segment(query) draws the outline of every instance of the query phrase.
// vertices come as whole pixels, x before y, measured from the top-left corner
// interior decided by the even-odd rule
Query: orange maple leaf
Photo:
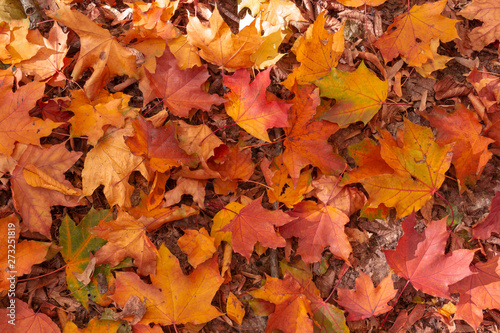
[[[190,323],[195,325],[205,323],[217,317],[222,315],[211,303],[214,296],[224,280],[219,273],[216,257],[200,265],[188,276],[184,275],[175,256],[163,244],[158,251],[160,255],[157,262],[156,274],[151,275],[152,285],[144,283],[137,274],[130,272],[117,272],[116,277],[116,289],[112,298],[122,308],[131,296],[138,296],[146,305],[146,311],[139,324],[157,323],[161,325],[176,325]]]
[[[303,85],[311,83],[320,78],[329,74],[332,68],[336,67],[341,56],[344,50],[344,24],[335,34],[331,34],[325,29],[325,25],[327,12],[325,10],[317,17],[315,22],[310,26],[306,32],[305,36],[301,37],[295,42],[294,47],[298,45],[294,52],[301,65],[292,72],[282,84],[286,87],[291,90],[295,82],[299,85]]]
[[[23,222],[30,231],[38,232],[51,239],[50,231],[52,223],[52,216],[50,212],[50,207],[54,205],[60,205],[72,207],[82,204],[78,196],[80,191],[74,188],[70,182],[66,180],[64,174],[80,157],[83,154],[79,152],[69,152],[65,147],[65,142],[57,145],[54,145],[47,149],[43,149],[33,146],[29,146],[21,156],[16,167],[13,172],[11,180],[14,203],[16,209],[23,217]],[[34,170],[38,170],[54,182],[58,186],[49,186],[46,179],[40,183],[30,180]]]
[[[381,281],[379,285],[375,288],[369,275],[366,274],[362,271],[356,281],[356,291],[343,288],[338,288],[338,295],[339,298],[337,302],[340,306],[344,307],[349,313],[347,320],[360,320],[381,314],[389,311],[393,308],[387,305],[387,302],[394,298],[397,292],[393,285],[391,275],[389,275]]]
[[[49,119],[44,120],[37,118],[30,117],[28,112],[34,107],[37,100],[41,99],[44,93],[45,84],[40,82],[31,82],[19,88],[16,92],[12,92],[13,80],[13,76],[8,75],[4,78],[0,92],[0,103],[2,106],[0,109],[0,153],[10,156],[13,151],[15,142],[30,144],[39,146],[41,137],[47,136],[57,127],[61,124],[56,123]]]
[[[230,147],[224,144],[214,149],[214,156],[210,158],[207,164],[211,170],[216,170],[222,180],[232,180],[241,179],[247,182],[254,172],[255,166],[252,157],[251,149],[241,149],[240,143]],[[207,178],[213,178],[212,176]]]
[[[292,100],[293,104],[288,115],[288,120],[291,127],[284,128],[286,137],[284,141],[285,150],[283,154],[283,161],[296,187],[301,169],[310,164],[317,167],[325,174],[339,174],[343,171],[345,164],[344,160],[337,154],[333,151],[333,147],[328,144],[328,138],[338,130],[339,126],[330,122],[314,120],[313,117],[320,102],[318,89],[314,90],[314,86],[311,85],[298,88],[296,85],[292,90],[295,94],[295,98]]]
[[[89,98],[92,100],[98,96],[100,91],[114,75],[127,75],[130,77],[137,77],[136,62],[136,57],[126,48],[117,42],[108,30],[102,28],[78,11],[72,10],[67,6],[60,3],[58,11],[47,14],[51,17],[71,29],[80,37],[81,47],[80,54],[72,73],[73,79],[79,79],[88,68],[92,67],[93,71],[92,75],[85,84],[84,89]]]
[[[76,90],[72,92],[71,105],[67,108],[75,114],[69,121],[71,124],[71,133],[72,137],[87,136],[89,144],[96,145],[99,139],[103,136],[105,129],[104,127],[110,125],[118,128],[123,126],[127,113],[130,112],[132,117],[136,115],[132,108],[128,107],[131,96],[119,92],[114,94],[110,94],[103,89],[94,100],[90,101],[83,90]]]
[[[239,253],[249,260],[251,256],[255,245],[258,241],[263,246],[272,248],[283,247],[286,245],[285,239],[277,234],[273,226],[281,226],[291,221],[293,219],[282,211],[278,210],[273,211],[262,208],[262,195],[240,210],[232,219],[229,224],[219,231],[228,231],[232,232],[232,244],[235,252]]]
[[[444,109],[436,106],[435,105],[431,113],[421,113],[422,116],[429,120],[431,126],[437,129],[437,133],[436,142],[441,145],[454,143],[452,163],[454,164],[459,184],[460,192],[466,191],[467,186],[473,187],[480,176],[486,164],[492,158],[492,153],[488,151],[488,145],[495,140],[481,136],[482,128],[476,113],[469,110],[463,105],[458,103],[452,112],[448,112]]]
[[[445,174],[451,163],[453,145],[440,146],[434,142],[432,129],[414,124],[405,118],[402,134],[402,142],[396,142],[390,133],[384,130],[380,132],[381,156],[390,167],[394,169],[394,173],[378,175],[360,180],[369,195],[369,207],[374,208],[382,204],[389,207],[395,207],[399,218],[408,215],[413,211],[420,209],[433,195],[440,187],[445,178]]]
[[[434,296],[451,299],[449,286],[472,274],[469,265],[473,258],[475,251],[462,249],[453,251],[446,255],[444,253],[447,240],[450,234],[446,229],[446,217],[439,221],[433,221],[425,230],[423,234],[418,234],[414,228],[417,222],[414,212],[403,221],[403,227],[404,235],[399,239],[398,244],[395,250],[385,250],[384,253],[388,263],[391,268],[398,275],[405,278],[417,289]]]
[[[286,275],[282,280],[266,275],[266,282],[264,286],[257,290],[248,293],[254,297],[268,301],[276,305],[274,312],[269,316],[267,324],[266,332],[272,332],[275,330],[280,330],[284,332],[313,332],[313,322],[309,316],[312,312],[309,299],[303,294],[304,289],[291,275]]]
[[[311,266],[306,264],[302,261],[296,262],[293,266],[281,260],[280,267],[285,276],[290,275],[298,282],[303,289],[303,294],[306,295],[310,303],[314,321],[315,329],[323,330],[327,332],[349,333],[345,320],[344,312],[340,309],[329,303],[328,300],[324,301],[321,296],[319,291],[312,279],[313,276]]]
[[[348,147],[349,154],[354,160],[357,166],[357,168],[345,172],[342,179],[341,184],[347,184],[359,182],[363,179],[383,174],[393,173],[393,169],[385,162],[381,155],[381,147],[379,146],[373,141],[368,138],[364,138],[361,142]]]
[[[197,164],[196,159],[186,154],[179,146],[176,136],[175,130],[176,126],[171,122],[166,123],[162,128],[155,128],[151,122],[146,120],[142,117],[139,117],[132,122],[135,131],[135,135],[126,139],[125,141],[135,155],[144,156],[152,169],[161,172],[165,172],[173,167],[188,164]]]
[[[158,252],[155,246],[150,240],[146,234],[146,229],[150,221],[146,218],[135,219],[126,212],[119,210],[116,220],[108,221],[101,221],[98,226],[94,227],[91,231],[98,237],[109,241],[97,251],[95,255],[97,259],[97,266],[108,262],[112,266],[116,266],[127,256],[134,259],[134,263],[138,268],[138,273],[144,276],[155,273],[156,267],[156,260]]]
[[[199,55],[208,62],[229,69],[236,69],[252,67],[254,63],[249,57],[256,52],[262,42],[261,37],[255,26],[255,21],[241,30],[238,34],[233,35],[229,27],[224,21],[218,10],[216,5],[209,21],[209,27],[205,27],[196,16],[190,16],[187,28],[187,38],[190,44],[200,48]]]
[[[130,197],[135,188],[128,183],[128,178],[133,171],[138,171],[147,179],[149,179],[149,172],[144,163],[142,157],[133,155],[125,142],[124,136],[131,136],[135,133],[128,122],[123,129],[119,129],[109,128],[104,136],[90,152],[86,156],[82,173],[82,191],[84,196],[90,196],[98,186],[104,185],[104,193],[110,205],[113,206],[116,204],[122,207],[131,207]]]
[[[156,68],[154,73],[150,73],[146,68],[145,70],[146,74],[157,97],[162,99],[165,107],[174,114],[181,117],[188,117],[191,109],[200,109],[208,111],[213,104],[222,104],[226,100],[216,95],[212,95],[201,89],[201,85],[208,79],[209,75],[206,66],[180,70],[177,64],[177,60],[170,51],[168,47],[166,47],[163,55],[156,60]]]
[[[408,13],[402,14],[395,18],[394,22],[390,25],[384,35],[377,40],[374,45],[378,47],[381,52],[386,63],[400,55],[411,66],[420,66],[434,58],[430,46],[431,39],[439,39],[443,42],[448,42],[459,37],[455,27],[458,20],[450,19],[445,17],[440,14],[446,5],[447,0],[441,0],[433,3],[427,3],[420,6],[414,5]]]
[[[195,268],[207,260],[210,259],[217,250],[214,243],[215,242],[215,238],[209,235],[205,228],[201,228],[200,230],[184,230],[184,235],[178,239],[178,244],[182,251],[188,255],[188,262]]]
[[[342,259],[347,262],[352,249],[347,236],[344,231],[344,225],[349,222],[349,217],[337,208],[316,203],[312,201],[303,201],[296,205],[293,210],[289,214],[294,220],[280,228],[280,233],[287,238],[294,236],[299,238],[299,246],[297,252],[305,262],[310,263],[320,261],[323,250],[326,246],[330,246],[330,252],[336,257]]]
[[[470,20],[476,19],[481,21],[484,23],[481,27],[477,27],[472,30],[469,35],[473,50],[479,51],[489,44],[497,40],[500,40],[500,21],[499,17],[500,13],[500,4],[495,0],[475,0],[458,14]]]
[[[266,130],[273,127],[289,127],[287,116],[287,112],[291,105],[283,102],[279,102],[275,100],[269,101],[266,90],[271,81],[269,76],[271,68],[259,73],[256,77],[254,81],[250,83],[250,75],[247,69],[243,69],[239,70],[231,76],[224,76],[224,84],[232,90],[225,97],[229,100],[225,104],[225,108],[227,113],[236,123],[250,134],[264,141],[271,142]]]
[[[46,81],[49,85],[62,87],[66,82],[66,78],[61,71],[66,64],[65,64],[64,60],[68,50],[67,43],[68,34],[63,32],[62,28],[56,24],[50,30],[48,39],[42,38],[43,42],[42,46],[35,56],[27,60],[23,61],[18,65],[24,73],[34,75],[35,81]]]
[[[284,153],[274,158],[272,162],[264,158],[260,165],[267,184],[271,187],[266,190],[271,204],[277,201],[281,202],[290,208],[304,199],[307,193],[308,193],[313,189],[311,185],[313,168],[304,170],[299,176],[295,183],[293,179],[289,177],[289,172],[284,164]]]
[[[5,236],[0,239],[0,246],[8,250],[0,252],[0,292],[8,290],[12,281],[12,276],[20,276],[30,273],[33,265],[38,264],[44,261],[49,247],[52,243],[46,243],[29,240],[18,242],[19,234],[20,236],[19,219],[14,215],[10,215],[0,220],[0,230]],[[15,251],[15,257],[12,253],[13,248]],[[11,243],[13,239],[17,243]]]

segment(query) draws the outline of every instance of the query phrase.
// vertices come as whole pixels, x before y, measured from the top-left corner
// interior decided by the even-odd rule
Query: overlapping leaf
[[[374,288],[371,278],[366,274],[361,271],[359,276],[356,280],[356,289],[355,291],[344,288],[339,288],[338,293],[339,297],[338,304],[346,309],[349,313],[347,319],[352,320],[360,320],[381,314],[390,311],[391,307],[387,305],[387,302],[394,298],[397,292],[393,285],[392,279],[390,275],[383,279],[378,286]]]
[[[451,299],[450,285],[463,279],[472,274],[469,265],[474,255],[474,251],[462,249],[453,251],[445,255],[445,246],[450,234],[446,229],[446,218],[439,221],[433,221],[426,229],[423,234],[418,234],[414,228],[417,221],[413,212],[403,223],[403,227],[404,235],[399,239],[398,244],[395,250],[388,250],[384,251],[388,264],[394,271],[398,275],[405,278],[417,289],[434,296]]]
[[[332,67],[330,74],[314,82],[320,88],[321,96],[335,99],[337,101],[332,108],[321,115],[321,118],[331,121],[343,126],[359,121],[361,121],[366,124],[378,111],[387,97],[388,89],[388,83],[379,79],[374,73],[369,70],[363,61],[353,73],[344,72]]]
[[[381,131],[382,138],[379,140],[381,145],[381,156],[387,164],[395,171],[391,174],[376,175],[361,181],[370,196],[370,207],[376,207],[382,204],[389,207],[395,207],[399,218],[408,215],[413,211],[420,209],[433,195],[439,189],[445,178],[445,173],[449,168],[452,157],[452,145],[440,146],[434,141],[432,131],[428,128],[417,125],[405,119],[405,126],[402,132],[402,141],[395,141],[389,132]]]
[[[231,76],[224,76],[224,84],[232,90],[225,96],[228,100],[225,105],[227,114],[232,117],[235,122],[249,133],[262,140],[269,142],[270,140],[266,130],[273,127],[288,127],[287,112],[291,105],[284,102],[274,100],[268,101],[266,90],[271,81],[269,75],[270,69],[264,71],[258,74],[253,82],[250,83],[250,75],[247,70],[241,69]]]
[[[201,89],[202,84],[208,79],[209,75],[206,67],[195,67],[183,70],[179,69],[176,59],[167,46],[162,56],[157,59],[155,73],[150,73],[146,68],[146,74],[157,97],[162,99],[165,107],[169,108],[169,111],[178,116],[183,117],[188,117],[190,109],[194,109],[210,110],[211,105],[216,104],[222,104],[225,100],[217,95],[212,95]]]
[[[138,296],[146,306],[146,312],[139,323],[143,324],[156,323],[163,325],[176,325],[189,323],[194,324],[203,324],[223,314],[210,304],[213,298],[223,281],[218,271],[218,267],[216,257],[202,264],[188,276],[184,275],[177,259],[163,244],[159,250],[160,257],[157,262],[156,274],[151,275],[152,285],[144,283],[134,272],[118,272],[116,279],[116,288],[113,300],[122,308],[131,296]]]
[[[433,57],[430,47],[430,41],[437,38],[444,42],[448,42],[459,37],[455,28],[455,24],[457,20],[450,19],[440,15],[447,3],[447,0],[441,0],[436,2],[413,6],[408,13],[402,14],[395,18],[394,22],[387,29],[383,36],[379,38],[375,44],[380,50],[386,62],[388,62],[400,55],[411,66],[420,66],[425,63]]]
[[[78,60],[73,70],[72,75],[75,79],[79,79],[83,72],[92,67],[93,71],[91,78],[85,83],[84,89],[88,97],[92,100],[98,96],[101,90],[114,75],[127,75],[131,77],[137,77],[136,64],[136,58],[131,52],[116,41],[109,31],[100,27],[95,23],[80,12],[73,10],[68,6],[60,4],[57,11],[49,14],[49,16],[68,27],[78,34],[80,38],[82,47]]]
[[[253,251],[254,245],[258,242],[263,246],[274,248],[280,247],[284,247],[286,243],[284,238],[276,234],[273,226],[281,226],[291,221],[293,219],[280,210],[271,211],[262,207],[262,195],[240,210],[225,227],[219,231],[229,231],[232,233],[231,238],[234,251],[239,253],[249,260]]]

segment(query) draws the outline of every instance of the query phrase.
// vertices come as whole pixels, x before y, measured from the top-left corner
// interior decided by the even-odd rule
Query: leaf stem
[[[400,293],[392,306],[391,310],[389,311],[382,322],[379,327],[379,329],[380,331],[387,320],[389,315],[392,311],[397,303],[399,299],[402,295],[402,294],[408,285],[410,281],[408,279],[407,282]]]
[[[347,264],[345,261],[342,267],[342,270],[336,285],[335,286],[332,290],[328,297],[326,298],[324,302],[328,302],[328,301],[331,297],[337,288],[342,278],[346,272],[347,268]]]
[[[212,132],[208,135],[202,140],[201,141],[199,145],[201,146],[206,139],[217,132],[218,131],[225,128],[230,127],[237,125],[236,123],[232,124],[231,124],[220,127],[214,131]]]
[[[439,192],[436,192],[436,194],[444,200],[450,209],[452,216],[452,221],[449,226],[447,223],[447,230],[450,231],[455,219],[454,212],[452,207],[448,200],[443,197]]]
[[[16,281],[18,282],[22,282],[26,281],[33,280],[47,276],[55,273],[65,268],[66,268],[67,265],[65,265],[51,272],[45,274],[30,278],[22,279]]]

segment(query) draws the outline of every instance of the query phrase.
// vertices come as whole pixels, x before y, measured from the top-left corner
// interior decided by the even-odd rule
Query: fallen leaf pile
[[[0,332],[315,332],[496,331],[500,325],[500,63],[500,7],[496,0],[340,0],[336,1],[248,0],[211,2],[206,0],[122,1],[35,1],[38,7],[27,10],[15,1],[0,0],[0,231]]]

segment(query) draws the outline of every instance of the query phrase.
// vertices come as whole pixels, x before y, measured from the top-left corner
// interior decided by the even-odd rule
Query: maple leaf
[[[294,206],[294,209],[288,214],[293,218],[293,221],[280,228],[280,233],[286,238],[299,237],[299,245],[297,252],[307,264],[321,260],[321,254],[326,246],[330,246],[330,252],[335,256],[347,262],[352,249],[344,230],[344,225],[349,222],[349,218],[341,211],[335,207],[318,204],[312,201],[303,201]]]
[[[332,67],[330,74],[314,82],[321,89],[321,96],[335,99],[336,103],[332,108],[321,115],[320,118],[331,121],[343,126],[359,121],[367,124],[378,111],[387,97],[388,91],[388,82],[378,79],[376,75],[367,68],[363,61],[353,73],[344,72]]]
[[[287,207],[291,208],[296,204],[302,201],[307,193],[308,193],[313,189],[311,185],[312,176],[311,176],[313,169],[306,170],[300,174],[298,179],[295,185],[292,178],[289,177],[288,171],[283,162],[284,154],[280,154],[274,159],[272,165],[270,161],[264,158],[261,163],[261,168],[267,183],[270,187],[267,191],[270,203],[273,203],[277,201],[284,203]]]
[[[473,226],[472,232],[473,238],[478,239],[486,240],[491,237],[492,232],[500,232],[500,191],[496,191],[494,199],[493,197],[490,207],[490,212],[484,220],[477,224]]]
[[[188,38],[184,35],[181,35],[173,39],[167,40],[167,44],[170,50],[175,57],[176,58],[178,67],[182,70],[196,66],[201,67],[202,65],[201,60],[198,54],[198,48],[192,45],[188,42]]]
[[[45,84],[40,82],[31,82],[17,89],[15,93],[12,90],[12,80],[9,79],[9,82],[5,81],[4,87],[0,92],[0,103],[2,106],[0,109],[0,153],[11,156],[15,142],[18,142],[40,146],[40,138],[49,135],[53,129],[61,125],[49,119],[44,121],[42,119],[30,117],[28,113],[35,105],[36,101],[42,98],[44,92]]]
[[[277,329],[286,332],[311,332],[313,329],[313,322],[309,316],[312,312],[310,302],[303,293],[303,289],[297,281],[289,275],[285,275],[283,280],[266,275],[266,282],[264,286],[257,290],[248,293],[254,297],[266,300],[276,305],[274,312],[269,316],[265,333],[270,333]]]
[[[314,194],[323,204],[332,206],[337,208],[348,216],[350,216],[363,207],[367,201],[367,199],[363,192],[352,186],[339,186],[339,178],[335,176],[322,175],[312,182],[314,189]]]
[[[221,231],[221,229],[231,222],[232,219],[237,216],[237,215],[245,205],[237,202],[230,202],[221,210],[213,217],[213,223],[211,231],[211,236],[214,237],[214,243],[217,248],[223,240],[232,246],[232,241],[231,232]]]
[[[23,222],[30,231],[38,232],[50,239],[51,235],[50,231],[52,223],[52,216],[50,212],[50,206],[59,205],[73,207],[83,203],[78,196],[80,191],[74,188],[70,182],[66,180],[64,174],[80,157],[83,153],[75,152],[70,152],[65,148],[65,144],[62,143],[46,149],[39,148],[35,146],[28,146],[19,159],[17,165],[12,173],[11,182],[12,193],[16,210],[23,216]],[[45,180],[38,178],[42,174],[46,175]],[[47,185],[47,176],[50,180],[51,186]],[[40,184],[36,181],[41,180]],[[33,174],[34,171],[39,174]]]
[[[210,304],[215,294],[221,285],[223,280],[218,271],[217,258],[213,258],[200,265],[188,276],[184,275],[175,256],[163,244],[159,250],[160,257],[157,262],[156,274],[151,275],[152,285],[144,283],[137,274],[130,272],[117,272],[116,277],[116,285],[115,292],[112,298],[122,308],[132,295],[139,297],[146,305],[146,311],[139,324],[157,323],[163,325],[176,325],[189,323],[194,324],[203,324],[223,314]]]
[[[303,85],[311,83],[318,79],[327,75],[331,72],[332,68],[336,67],[341,56],[344,50],[344,24],[335,34],[331,34],[325,29],[325,25],[327,12],[325,10],[317,17],[315,22],[307,30],[305,36],[298,38],[294,45],[295,53],[301,65],[290,74],[286,80],[281,83],[291,91],[295,81],[299,85]]]
[[[146,224],[146,228],[147,232],[151,232],[159,228],[166,223],[177,220],[180,220],[199,213],[198,210],[190,206],[182,205],[179,206],[165,207],[158,206],[152,209],[148,208],[146,201],[147,197],[141,195],[141,202],[137,206],[127,209],[127,212],[133,216],[137,219],[141,219],[142,216],[148,218],[148,223]]]
[[[488,145],[495,140],[481,136],[482,127],[476,113],[469,110],[462,104],[456,104],[455,109],[451,112],[435,106],[431,113],[421,113],[422,116],[429,120],[431,126],[435,127],[437,130],[436,142],[440,145],[454,143],[452,163],[454,164],[460,187],[460,192],[465,191],[467,185],[473,187],[479,178],[486,164],[492,158],[492,153],[488,151]]]
[[[420,66],[433,58],[432,52],[430,48],[430,41],[433,39],[438,39],[445,43],[459,37],[455,27],[458,20],[450,19],[445,17],[440,14],[446,5],[447,0],[441,0],[436,2],[413,6],[408,13],[402,14],[395,18],[394,22],[390,25],[384,35],[377,40],[374,45],[378,47],[381,52],[386,63],[400,55],[411,66]]]
[[[146,179],[149,179],[149,173],[144,163],[142,157],[133,155],[125,142],[124,136],[131,136],[135,133],[129,123],[122,129],[109,129],[104,136],[86,156],[82,173],[83,195],[87,196],[91,195],[98,186],[104,185],[104,193],[110,205],[114,207],[115,203],[121,207],[131,207],[130,197],[134,189],[127,180],[132,171],[138,170]]]
[[[75,114],[70,120],[71,126],[71,133],[72,137],[87,136],[89,144],[96,145],[98,141],[104,134],[104,126],[109,125],[119,128],[124,125],[125,117],[129,111],[133,117],[136,113],[128,105],[131,96],[120,93],[110,94],[106,91],[102,90],[94,100],[90,101],[83,90],[72,91],[71,105],[67,108]]]
[[[273,127],[289,127],[287,116],[287,112],[291,105],[283,102],[279,102],[275,100],[269,101],[266,90],[271,81],[269,76],[271,68],[260,72],[252,83],[250,83],[250,75],[248,71],[244,69],[238,70],[231,76],[224,76],[224,84],[231,89],[231,92],[227,93],[226,97],[229,101],[225,103],[225,108],[228,115],[241,127],[250,134],[264,141],[271,142],[266,130]]]
[[[156,129],[151,122],[147,121],[142,117],[139,117],[132,122],[135,131],[135,135],[126,139],[125,142],[133,153],[139,156],[144,156],[152,169],[161,172],[166,172],[172,167],[179,166],[185,164],[196,164],[195,159],[186,154],[179,146],[175,131],[176,127],[174,123],[170,122],[166,123],[163,127]]]
[[[61,331],[57,325],[45,314],[38,312],[35,313],[26,303],[19,299],[15,298],[10,298],[9,306],[13,306],[15,310],[14,314],[15,314],[14,318],[10,318],[11,309],[7,308],[0,309],[0,330],[3,332],[29,332],[60,333]],[[13,327],[12,321],[15,323]]]
[[[95,237],[91,234],[91,229],[96,226],[101,220],[108,221],[112,219],[112,213],[108,210],[97,211],[92,208],[89,212],[80,222],[77,227],[74,221],[67,215],[63,218],[59,231],[59,245],[62,246],[61,253],[66,264],[66,283],[73,296],[88,309],[88,303],[89,299],[104,306],[109,305],[111,301],[108,297],[109,293],[101,293],[96,277],[100,272],[104,275],[110,286],[112,283],[112,274],[107,270],[101,267],[96,268],[90,283],[85,285],[76,277],[85,271],[91,260],[90,253],[98,250],[106,241]]]
[[[439,221],[432,221],[422,234],[418,234],[414,228],[417,222],[414,212],[406,218],[402,225],[404,234],[399,240],[395,250],[384,250],[387,261],[396,274],[406,279],[417,289],[434,296],[451,299],[449,287],[452,284],[470,275],[471,271],[469,265],[473,258],[475,251],[462,249],[453,251],[445,256],[444,252],[447,240],[450,234],[446,229],[446,217]]]
[[[286,148],[283,154],[283,162],[287,169],[296,186],[302,169],[309,164],[318,167],[324,174],[339,174],[343,171],[345,164],[344,160],[334,152],[332,147],[328,143],[328,138],[338,130],[338,125],[324,121],[318,121],[313,119],[316,108],[320,103],[319,92],[311,85],[298,88],[296,85],[292,90],[295,95],[292,106],[288,115],[288,120],[291,126],[284,129],[286,137],[283,144]]]
[[[165,201],[164,206],[166,207],[171,206],[180,202],[183,195],[190,195],[193,197],[193,201],[196,202],[201,209],[205,208],[204,204],[205,196],[205,187],[207,182],[204,180],[200,180],[180,177],[177,181],[176,187],[173,189],[165,193]]]
[[[348,146],[349,156],[353,158],[357,166],[357,168],[345,172],[342,179],[341,184],[347,184],[359,182],[363,179],[383,174],[393,173],[394,170],[385,162],[381,155],[381,147],[379,146],[373,141],[368,138],[364,138],[361,142]]]
[[[276,26],[269,29],[264,32],[265,35],[262,38],[262,43],[255,53],[251,55],[250,59],[254,62],[253,68],[259,69],[261,70],[276,64],[285,54],[283,53],[279,53],[279,47],[283,41],[283,40],[286,35],[278,26]]]
[[[379,141],[381,145],[381,156],[390,167],[394,169],[394,173],[378,175],[360,180],[369,195],[369,207],[373,208],[383,204],[388,207],[396,207],[397,217],[403,217],[422,207],[440,187],[445,178],[445,173],[449,168],[452,157],[452,145],[440,146],[434,142],[433,135],[431,129],[414,124],[405,118],[402,134],[402,142],[395,142],[390,133],[384,130],[379,133],[383,136]]]
[[[479,70],[475,67],[469,74],[466,80],[471,83],[478,95],[482,109],[483,107],[492,117],[491,121],[495,124],[489,124],[487,133],[490,134],[490,128],[494,128],[498,126],[496,116],[500,110],[498,103],[500,103],[500,79],[495,75],[493,75],[484,70]],[[497,139],[495,135],[494,139]]]
[[[389,311],[393,308],[387,305],[387,302],[394,298],[398,290],[394,289],[392,279],[390,274],[380,282],[380,283],[375,289],[369,275],[368,275],[361,271],[359,276],[356,280],[356,289],[355,291],[344,288],[338,288],[338,295],[339,298],[337,302],[340,306],[344,307],[349,313],[347,320],[359,320],[379,315]]]
[[[208,166],[213,170],[217,170],[219,177],[223,180],[230,180],[241,179],[245,181],[248,181],[254,172],[255,166],[254,162],[252,160],[252,154],[250,149],[242,149],[240,144],[235,145],[230,147],[224,144],[214,149],[214,155],[208,162]],[[210,176],[209,178],[214,178]]]
[[[214,244],[215,238],[209,235],[205,228],[201,228],[200,230],[184,230],[184,235],[178,239],[178,244],[182,251],[188,255],[188,262],[195,268],[207,260],[210,259],[217,250]]]
[[[272,27],[278,27],[282,30],[286,29],[289,22],[294,21],[307,21],[302,15],[300,10],[297,6],[293,1],[285,0],[271,0],[268,2],[262,2],[258,5],[262,6],[262,10],[260,14],[260,18],[264,21],[262,24],[266,28],[266,24]],[[243,0],[240,6],[243,6]]]
[[[141,218],[137,220],[126,212],[119,210],[116,220],[108,221],[101,220],[98,226],[92,228],[92,233],[97,237],[107,240],[108,242],[99,249],[95,254],[98,266],[108,262],[112,266],[116,266],[127,256],[134,259],[134,263],[138,268],[138,273],[144,276],[155,273],[156,265],[156,259],[158,252],[155,246],[150,240],[146,234],[146,228],[149,223],[148,218]]]
[[[68,50],[66,42],[67,43],[68,34],[63,32],[62,28],[59,25],[55,24],[49,32],[48,39],[43,38],[43,44],[35,56],[27,60],[20,62],[19,67],[24,73],[34,75],[35,81],[47,81],[47,84],[54,86],[63,86],[67,79],[61,71],[66,64],[65,64],[64,60]]]
[[[87,327],[84,329],[80,329],[77,325],[70,321],[67,321],[64,327],[64,333],[79,333],[102,332],[117,332],[123,328],[122,322],[113,320],[92,318],[88,323]],[[105,317],[107,311],[105,311],[101,317]],[[134,330],[135,333],[135,327]]]
[[[181,70],[177,65],[177,61],[167,46],[162,56],[157,59],[155,72],[151,73],[145,68],[145,72],[150,82],[151,86],[157,97],[162,99],[165,107],[174,114],[181,117],[188,117],[191,109],[200,109],[208,111],[213,104],[221,104],[226,101],[217,95],[212,95],[201,89],[201,85],[208,79],[209,74],[205,66]]]
[[[470,20],[476,19],[483,22],[482,26],[474,28],[469,34],[470,41],[471,41],[473,50],[479,51],[489,44],[500,39],[500,22],[499,18],[500,12],[500,6],[497,1],[489,0],[475,0],[458,14]]]
[[[320,292],[312,280],[313,277],[311,268],[302,261],[297,262],[292,266],[283,260],[280,263],[280,267],[283,274],[292,276],[300,285],[303,289],[303,292],[307,297],[310,302],[311,309],[314,321],[314,332],[332,332],[347,333],[349,332],[344,315],[344,311],[323,300],[320,296]]]
[[[84,89],[88,97],[92,100],[96,98],[101,90],[114,75],[127,75],[130,77],[137,77],[136,62],[136,58],[129,50],[118,43],[113,37],[108,30],[102,28],[88,18],[83,14],[72,9],[68,6],[59,3],[59,9],[55,12],[49,13],[48,16],[63,24],[74,31],[80,37],[81,47],[80,54],[72,73],[73,79],[79,79],[88,68],[92,67],[93,71],[91,76],[85,84]]]
[[[212,131],[208,126],[203,124],[199,125],[190,125],[181,120],[178,120],[176,132],[180,148],[184,150],[189,155],[195,155],[206,161],[214,155],[214,149],[222,145],[224,143],[217,136],[211,135]]]
[[[437,53],[437,50],[439,46],[439,39],[432,39],[430,42],[430,47],[433,57],[425,63],[420,66],[422,67],[415,67],[415,69],[420,75],[424,77],[433,79],[432,72],[442,69],[446,68],[446,63],[452,59],[452,57],[444,56]]]
[[[462,280],[449,287],[452,292],[460,292],[460,297],[455,316],[455,319],[460,319],[464,320],[472,326],[476,332],[483,319],[483,314],[482,310],[487,309],[500,309],[500,268],[499,264],[500,256],[497,255],[486,262],[479,262],[471,267],[472,275],[466,277]]]
[[[234,321],[239,325],[241,325],[245,314],[245,310],[243,305],[235,295],[231,292],[230,291],[226,304],[226,309],[227,315],[230,319]]]
[[[244,256],[245,258],[250,259],[255,245],[258,241],[263,246],[272,248],[283,247],[286,245],[285,239],[277,235],[273,226],[282,226],[292,220],[287,214],[279,210],[272,211],[262,208],[262,196],[247,205],[238,212],[227,225],[223,227],[220,231],[230,231],[232,234],[231,238],[234,251]]]
[[[189,22],[187,26],[187,37],[190,44],[199,48],[199,55],[208,62],[227,69],[237,69],[250,67],[254,64],[250,57],[258,49],[262,42],[254,23],[242,29],[238,34],[234,35],[219,13],[217,5],[209,19],[209,27],[204,26],[197,17],[189,17]]]
[[[6,21],[2,28],[2,43],[5,48],[0,54],[0,58],[3,63],[15,65],[24,60],[32,58],[40,50],[41,46],[36,41],[40,39],[41,35],[38,30],[30,30],[30,21],[27,19],[11,20],[8,24]],[[6,6],[10,7],[14,4],[9,4]],[[23,18],[25,17],[23,13]]]
[[[19,276],[30,273],[33,265],[38,264],[44,261],[49,247],[51,243],[40,242],[29,240],[18,242],[20,232],[19,223],[19,219],[14,215],[10,215],[0,220],[0,230],[5,236],[0,239],[0,245],[7,250],[0,253],[0,293],[9,289],[12,281],[12,277]],[[16,258],[15,259],[15,265],[12,265],[12,258]],[[15,257],[12,254],[13,246],[15,250]],[[11,242],[13,239],[16,243]]]

